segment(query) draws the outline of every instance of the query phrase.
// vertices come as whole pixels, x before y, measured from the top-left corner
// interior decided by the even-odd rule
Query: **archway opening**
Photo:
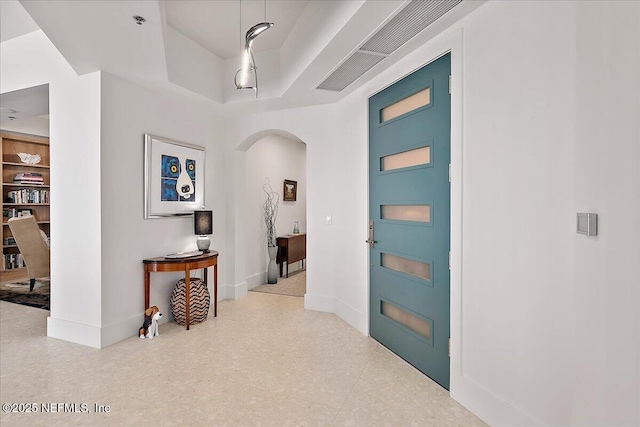
[[[274,293],[302,297],[306,291],[306,253],[307,201],[306,144],[299,138],[287,132],[278,130],[266,130],[255,134],[241,144],[240,149],[246,149],[245,164],[245,210],[244,214],[245,264],[247,290],[252,291]],[[277,239],[277,276],[268,277],[269,257],[264,205],[267,197],[265,190],[277,193],[277,215],[274,222]]]

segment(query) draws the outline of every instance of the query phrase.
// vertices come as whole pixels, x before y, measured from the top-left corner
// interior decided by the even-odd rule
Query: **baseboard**
[[[366,314],[363,313],[357,310],[345,303],[340,299],[336,298],[334,302],[335,309],[334,313],[343,320],[350,325],[362,333],[368,336],[368,320]]]
[[[118,342],[138,335],[139,329],[144,319],[142,312],[141,313],[119,322],[102,328],[50,317],[47,318],[47,336],[99,349],[112,345]],[[157,306],[163,315],[159,322],[161,324],[173,320],[169,305]]]
[[[102,328],[102,336],[101,340],[103,348],[106,347],[133,336],[138,336],[138,332],[144,320],[144,315],[141,313],[137,315],[116,323]],[[167,311],[159,307],[160,311],[164,314],[162,320],[164,320]]]
[[[544,426],[545,424],[515,407],[475,382],[464,376],[451,376],[450,396],[489,425],[497,427],[522,426]]]
[[[287,275],[286,274],[287,269],[288,267],[288,273],[290,274],[299,271],[303,269],[301,261],[297,261],[287,266],[283,267],[283,274]],[[305,259],[305,261],[305,270],[307,263]]]
[[[101,328],[94,326],[78,323],[71,321],[50,317],[47,318],[47,336],[53,338],[75,343],[95,348],[101,348]]]
[[[139,336],[139,330],[144,320],[144,316],[142,312],[141,313],[130,317],[117,323],[103,327],[101,331],[101,338],[102,348],[109,346],[126,339]],[[173,320],[173,318],[169,304],[156,306],[163,315],[159,321],[160,325]]]
[[[268,272],[264,271],[248,277],[246,278],[247,288],[249,290],[253,289],[258,286],[266,283],[267,281],[267,273]]]
[[[247,295],[248,290],[247,287],[247,281],[239,284],[233,285],[223,285],[221,294],[225,297],[223,299],[237,300]]]
[[[306,293],[304,297],[304,308],[310,310],[325,312],[334,313],[335,311],[335,298],[331,297]]]

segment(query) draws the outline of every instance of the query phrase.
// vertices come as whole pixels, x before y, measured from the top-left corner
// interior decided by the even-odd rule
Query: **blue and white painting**
[[[161,189],[160,193],[161,201],[188,202],[195,202],[196,175],[196,161],[188,158],[184,160],[180,157],[162,154],[160,171]]]

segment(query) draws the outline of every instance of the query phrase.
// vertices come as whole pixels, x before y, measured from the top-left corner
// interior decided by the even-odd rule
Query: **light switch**
[[[582,234],[588,236],[597,236],[597,225],[598,215],[594,213],[577,213],[577,233]]]
[[[326,215],[325,221],[326,225],[331,225],[332,223],[332,215]]]

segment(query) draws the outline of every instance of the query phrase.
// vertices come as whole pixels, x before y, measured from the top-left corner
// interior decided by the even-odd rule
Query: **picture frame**
[[[297,181],[289,180],[284,179],[283,190],[283,201],[296,201],[297,197]]]
[[[149,134],[144,134],[144,219],[178,216],[190,216],[204,205],[205,163],[205,148],[199,146]]]

